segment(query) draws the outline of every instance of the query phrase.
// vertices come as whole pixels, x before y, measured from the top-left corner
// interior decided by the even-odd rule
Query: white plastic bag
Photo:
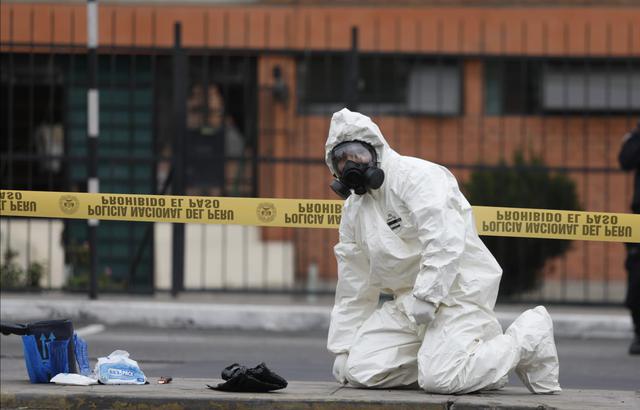
[[[50,380],[51,383],[66,385],[86,386],[91,385],[98,384],[98,381],[96,379],[78,374],[70,373],[59,373]]]
[[[99,357],[94,372],[97,376],[101,384],[145,384],[147,380],[145,375],[139,367],[137,362],[129,358],[129,352],[121,350],[116,350],[106,357]]]

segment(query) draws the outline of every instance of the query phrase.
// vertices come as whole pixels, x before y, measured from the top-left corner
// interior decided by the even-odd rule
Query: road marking
[[[93,324],[79,329],[74,332],[78,334],[78,336],[85,337],[103,332],[106,328],[104,325],[100,324]]]

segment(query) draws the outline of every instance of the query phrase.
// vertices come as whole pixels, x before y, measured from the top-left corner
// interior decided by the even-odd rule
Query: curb
[[[5,298],[0,300],[0,316],[3,321],[25,321],[64,317],[79,321],[109,325],[129,325],[164,328],[197,328],[202,329],[289,332],[326,331],[329,326],[331,308],[327,306],[218,304],[132,301],[42,300]],[[629,315],[600,314],[552,313],[555,337],[624,339],[632,337],[632,323]],[[503,328],[507,328],[521,312],[499,310],[496,314]]]
[[[217,380],[191,379],[178,379],[167,385],[159,385],[153,377],[149,384],[142,386],[61,386],[49,384],[30,384],[25,381],[10,380],[4,383],[0,395],[0,406],[7,409],[30,408],[64,408],[71,409],[102,408],[169,409],[174,410],[189,409],[250,410],[263,408],[290,410],[302,408],[316,410],[385,409],[402,410],[425,409],[459,410],[466,409],[572,409],[598,408],[617,409],[636,409],[640,399],[637,392],[630,391],[566,390],[559,394],[547,395],[532,395],[525,388],[511,387],[498,391],[456,396],[428,394],[418,390],[396,389],[392,390],[360,389],[339,386],[335,383],[321,382],[291,382],[285,390],[268,393],[239,393],[214,391],[207,388],[205,384],[216,384]]]
[[[219,304],[125,301],[79,301],[49,300],[41,301],[26,299],[0,299],[0,316],[2,320],[17,321],[26,321],[47,318],[61,317],[108,325],[132,325],[167,328],[233,329],[238,330],[260,330],[278,332],[315,330],[329,328],[330,308],[319,306],[289,305],[285,306],[236,304]]]

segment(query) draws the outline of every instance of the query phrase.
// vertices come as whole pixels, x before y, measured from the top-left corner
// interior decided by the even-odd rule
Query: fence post
[[[347,72],[345,77],[347,82],[345,89],[347,90],[346,92],[345,101],[347,108],[353,111],[357,110],[358,100],[358,81],[359,77],[358,54],[358,28],[354,26],[351,30],[351,49],[347,57],[347,61],[346,68]]]
[[[174,134],[172,164],[173,172],[172,195],[185,195],[185,163],[184,159],[185,151],[184,142],[186,123],[187,74],[188,75],[186,55],[181,45],[181,23],[176,22],[174,26],[173,80],[173,92]],[[172,284],[171,293],[174,298],[184,289],[184,259],[185,237],[185,227],[183,223],[173,223],[172,228]]]
[[[91,193],[95,193],[99,192],[99,188],[97,152],[97,147],[99,132],[99,96],[97,74],[98,16],[98,7],[97,0],[87,0],[87,35],[88,57],[88,76],[87,101],[87,122],[88,152],[89,160],[87,166],[88,175],[87,186],[87,191]],[[97,299],[98,252],[97,245],[97,229],[100,222],[96,219],[88,219],[88,237],[90,257],[90,273],[89,298],[93,300]]]

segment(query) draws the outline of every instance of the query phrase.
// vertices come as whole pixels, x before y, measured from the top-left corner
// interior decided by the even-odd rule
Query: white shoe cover
[[[559,383],[559,363],[553,333],[553,323],[546,309],[542,305],[525,312],[515,320],[505,333],[514,337],[521,350],[521,359],[516,367],[516,374],[530,391],[537,394],[547,394],[561,391]]]

